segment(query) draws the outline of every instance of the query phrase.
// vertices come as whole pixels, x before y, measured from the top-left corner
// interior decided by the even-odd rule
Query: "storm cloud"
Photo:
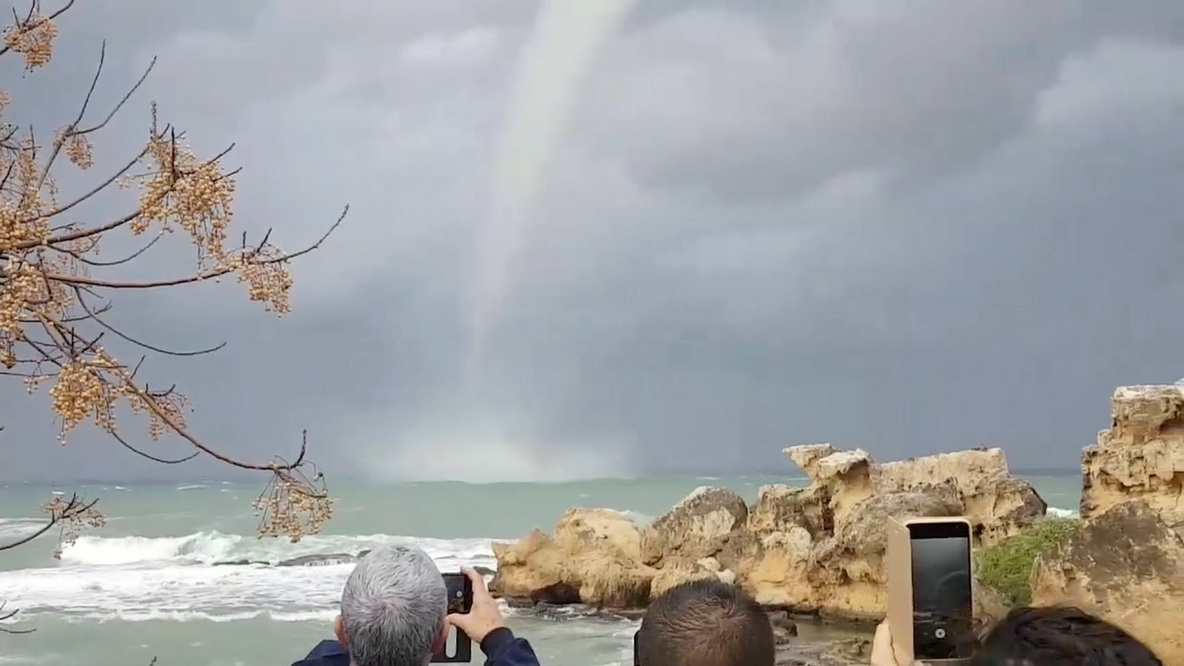
[[[250,305],[238,284],[210,285],[118,300],[119,323],[156,344],[189,349],[226,340],[226,350],[197,359],[152,358],[144,372],[185,389],[195,405],[192,423],[207,441],[246,459],[291,452],[307,427],[313,456],[330,473],[383,479],[540,480],[649,473],[787,470],[783,446],[824,440],[888,459],[980,445],[1003,445],[1013,466],[1071,468],[1107,419],[1109,394],[1117,384],[1172,382],[1181,375],[1184,219],[1184,4],[1174,0],[972,0],[834,0],[827,2],[641,0],[593,58],[535,192],[471,381],[472,313],[487,278],[480,266],[491,232],[494,168],[519,55],[533,28],[537,4],[523,0],[423,0],[351,2],[112,0],[80,4],[62,19],[58,54],[48,70],[23,78],[16,60],[6,61],[0,85],[15,95],[9,119],[60,126],[85,91],[102,38],[109,41],[101,102],[112,104],[154,54],[160,59],[152,77],[99,143],[100,168],[114,165],[145,136],[149,99],[207,155],[235,141],[240,225],[292,249],[314,241],[347,202],[352,212],[330,242],[295,266],[294,313],[279,320]],[[208,461],[161,469],[84,430],[59,449],[47,400],[12,387],[1,394],[0,472],[5,478],[219,476],[226,470]],[[184,270],[187,254],[164,252],[134,270],[157,275]],[[159,455],[186,451],[180,443],[149,444]]]

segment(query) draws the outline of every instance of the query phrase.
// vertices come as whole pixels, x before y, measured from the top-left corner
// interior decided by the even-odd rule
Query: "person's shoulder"
[[[323,640],[313,648],[305,658],[292,664],[292,666],[349,666],[350,660],[348,653],[337,640]]]

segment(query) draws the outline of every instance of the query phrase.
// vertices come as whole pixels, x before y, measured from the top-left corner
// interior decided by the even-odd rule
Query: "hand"
[[[462,567],[462,571],[472,582],[473,596],[472,607],[469,613],[461,614],[455,613],[447,615],[446,622],[462,631],[474,642],[480,644],[487,635],[494,630],[505,626],[505,621],[501,614],[496,601],[489,593],[483,576],[470,567]]]
[[[870,666],[925,666],[920,662],[914,661],[910,663],[906,660],[900,660],[895,652],[888,623],[884,621],[878,625],[875,633],[870,660]]]

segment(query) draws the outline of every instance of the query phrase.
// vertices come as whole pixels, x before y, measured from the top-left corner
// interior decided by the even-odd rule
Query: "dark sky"
[[[592,60],[522,219],[517,250],[503,257],[504,285],[490,287],[489,247],[510,241],[491,201],[515,72],[537,8],[525,0],[371,0],[342,3],[305,0],[109,0],[81,3],[62,21],[58,55],[49,69],[23,79],[16,59],[4,59],[0,85],[15,96],[6,119],[54,128],[67,122],[86,86],[102,37],[110,41],[100,102],[113,103],[154,54],[161,60],[148,84],[101,140],[96,173],[62,175],[63,188],[83,188],[129,155],[145,135],[150,100],[207,155],[237,141],[240,224],[293,249],[314,240],[347,202],[353,211],[331,242],[295,267],[294,314],[279,320],[247,302],[244,289],[233,283],[117,298],[116,320],[153,343],[186,349],[226,341],[225,351],[196,359],[149,359],[145,376],[180,385],[194,402],[193,428],[212,444],[247,459],[291,452],[307,427],[315,458],[332,474],[364,473],[380,479],[546,480],[672,471],[707,473],[789,469],[782,447],[818,441],[866,449],[881,460],[981,445],[1003,446],[1014,466],[1071,468],[1108,419],[1108,397],[1117,384],[1170,383],[1184,374],[1180,352],[1184,308],[1184,3],[1179,0],[828,0],[642,0]],[[47,396],[0,388],[0,475],[7,478],[225,477],[218,464],[155,467],[88,430],[57,446]],[[182,243],[140,263],[135,275],[174,275],[192,262]],[[146,443],[129,417],[129,436],[163,456],[186,451],[179,442]],[[548,89],[538,89],[527,106],[545,134]],[[471,355],[476,303],[485,303],[483,353]],[[89,211],[98,219],[130,204],[115,194]],[[524,160],[537,146],[523,144],[507,153]]]

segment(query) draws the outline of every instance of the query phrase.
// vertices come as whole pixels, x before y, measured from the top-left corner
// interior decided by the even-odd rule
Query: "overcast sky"
[[[4,59],[0,82],[17,99],[6,119],[51,128],[67,122],[88,81],[102,37],[109,39],[107,73],[99,99],[109,105],[154,54],[157,71],[100,143],[100,170],[122,161],[145,135],[150,100],[207,155],[237,141],[240,224],[294,249],[315,239],[348,202],[352,213],[330,242],[295,268],[294,314],[281,320],[263,313],[236,284],[117,299],[117,321],[156,344],[189,349],[226,340],[226,350],[200,359],[151,359],[143,372],[162,384],[176,382],[192,397],[194,429],[212,444],[247,459],[292,452],[307,427],[314,456],[331,474],[366,473],[382,479],[545,480],[651,472],[791,470],[782,447],[819,441],[866,449],[882,460],[982,445],[1002,445],[1014,466],[1071,468],[1107,421],[1115,385],[1172,382],[1184,374],[1180,340],[1184,325],[1184,4],[1178,0],[827,0],[640,0],[580,71],[539,80],[516,105],[511,97],[538,6],[526,0],[204,0],[82,0],[62,21],[57,58],[47,70],[22,79],[18,60]],[[7,478],[225,477],[225,469],[207,462],[162,469],[85,430],[58,448],[47,398],[11,387],[0,393],[0,474]],[[186,270],[188,253],[166,250],[134,271],[167,276]],[[551,41],[536,60],[563,67],[579,34]],[[533,186],[516,167],[538,154],[549,156]],[[66,187],[92,184],[97,174],[61,176]],[[92,208],[96,216],[128,206],[117,197]],[[187,452],[180,443],[158,443],[160,456]],[[473,356],[475,320],[482,328],[480,354]]]

